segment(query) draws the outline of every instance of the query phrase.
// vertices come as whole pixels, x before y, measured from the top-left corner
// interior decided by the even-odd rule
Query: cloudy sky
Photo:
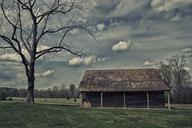
[[[88,22],[94,23],[92,30],[95,36],[96,40],[95,40],[87,34],[77,30],[73,30],[67,39],[72,42],[75,42],[75,47],[82,50],[88,54],[85,58],[80,58],[73,56],[58,54],[60,55],[50,55],[40,59],[37,63],[36,70],[36,88],[48,88],[57,85],[65,84],[67,86],[72,83],[78,84],[84,73],[87,69],[102,69],[133,68],[147,68],[153,65],[154,61],[163,60],[172,55],[182,53],[187,55],[190,64],[190,68],[192,68],[192,12],[192,0],[87,0],[89,10],[87,18]],[[0,86],[15,87],[21,88],[26,87],[26,80],[24,71],[17,55],[9,52],[0,50]],[[41,45],[38,49],[46,48],[46,45]],[[53,39],[47,38],[47,40],[55,40]],[[59,22],[59,20],[55,20],[54,22]]]

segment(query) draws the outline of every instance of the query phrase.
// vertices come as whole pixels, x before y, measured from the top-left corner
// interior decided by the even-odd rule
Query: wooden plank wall
[[[125,93],[126,99],[125,97],[126,101],[126,107],[147,107],[147,93],[145,92],[127,92]]]
[[[118,94],[118,92],[112,93],[108,92],[110,93],[103,93],[103,107],[123,107],[124,105],[124,101],[123,92],[119,92]]]
[[[147,108],[147,92],[125,92],[125,107],[142,107]],[[103,100],[102,107],[124,107],[124,92],[103,92]],[[155,92],[149,92],[149,107],[164,107],[165,103],[164,91],[157,91]],[[89,102],[92,108],[93,107],[101,107],[101,92],[87,92],[89,93],[84,93],[83,98],[83,103],[85,102]]]

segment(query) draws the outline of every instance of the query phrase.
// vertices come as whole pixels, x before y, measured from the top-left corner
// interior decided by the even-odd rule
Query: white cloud
[[[151,59],[146,61],[143,63],[143,66],[150,66],[150,67],[155,65],[156,63],[156,61]]]
[[[103,24],[99,24],[98,23],[97,28],[99,31],[103,31],[105,28],[106,27],[105,24],[101,23]]]
[[[20,62],[21,60],[18,54],[14,53],[7,53],[0,55],[0,60],[3,61],[9,61],[16,62]]]
[[[71,59],[70,59],[68,63],[70,65],[81,65],[83,60],[84,59],[79,57],[75,57]]]
[[[131,41],[128,42],[124,41],[120,41],[120,42],[114,45],[113,44],[112,50],[116,52],[126,51],[130,46],[131,45]]]
[[[46,71],[40,74],[42,75],[40,76],[44,76],[44,77],[53,75],[55,71],[54,70],[50,70],[50,69]]]
[[[188,67],[184,67],[184,70],[189,71],[190,71],[192,70]]]
[[[86,57],[82,60],[84,60],[83,63],[83,64],[88,65],[92,65],[90,64],[96,63],[96,56],[88,56],[90,57]]]
[[[38,45],[37,51],[45,50],[46,49],[51,48],[48,46],[44,45],[40,45],[39,47]]]
[[[174,22],[179,21],[183,18],[181,17],[183,16],[177,15],[176,16],[170,19],[170,21]]]
[[[155,11],[160,12],[164,11],[168,11],[175,8],[182,7],[189,4],[192,4],[192,0],[152,0],[151,2],[151,6]]]
[[[70,31],[71,34],[75,34],[79,32],[79,30],[78,29],[74,29]]]
[[[82,58],[84,57],[77,57],[71,58],[68,62],[68,64],[72,66],[85,65],[87,66],[98,62],[104,62],[111,59],[110,57],[100,57],[98,58],[94,55],[86,57]]]
[[[111,59],[110,57],[104,57],[102,58],[97,58],[97,61],[100,62],[104,62]]]
[[[165,9],[165,0],[152,0],[151,4],[151,8],[152,6],[154,10],[158,12],[164,11]]]
[[[187,57],[192,57],[192,48],[186,48],[182,50],[181,49],[181,53]]]
[[[52,76],[54,74],[55,70],[48,69],[47,71],[40,73],[36,73],[35,76],[38,77],[45,77]]]
[[[21,60],[20,56],[16,53],[4,53],[6,54],[2,54],[1,53],[0,58],[1,61],[16,62],[21,62]],[[38,45],[37,51],[39,51],[49,48],[49,46],[44,45],[40,45],[39,47]],[[22,48],[22,51],[24,55],[25,55],[27,59],[29,58],[29,54],[27,50],[24,48]],[[41,58],[42,60],[42,57]]]
[[[81,65],[90,65],[94,63],[96,63],[96,56],[92,55],[93,56],[83,57],[85,58],[81,57],[75,57],[69,60],[68,63],[68,64],[72,66]]]
[[[181,51],[183,53],[191,53],[192,52],[192,48],[186,48]]]

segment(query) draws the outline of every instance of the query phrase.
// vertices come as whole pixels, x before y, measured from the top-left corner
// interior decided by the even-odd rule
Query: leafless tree
[[[160,62],[159,65],[160,72],[162,76],[162,78],[166,84],[172,86],[173,91],[177,97],[176,97],[178,102],[181,103],[181,90],[184,85],[191,80],[191,77],[190,72],[188,68],[188,65],[187,60],[185,55],[177,55],[179,54],[172,56],[168,58],[166,62]]]
[[[20,56],[22,64],[24,65],[28,83],[28,94],[26,102],[30,103],[34,103],[34,96],[35,68],[36,60],[40,58],[44,55],[50,53],[55,53],[63,51],[68,52],[74,55],[80,56],[84,55],[80,51],[76,50],[69,45],[66,44],[64,40],[66,36],[71,30],[76,29],[82,29],[89,33],[92,36],[91,32],[90,32],[86,23],[68,18],[69,15],[75,11],[81,13],[83,8],[83,4],[74,0],[50,0],[45,2],[49,3],[48,8],[44,8],[43,4],[38,3],[42,1],[32,0],[0,0],[0,14],[2,22],[0,26],[1,30],[0,35],[0,39],[5,43],[0,46],[1,49],[10,49],[17,53]],[[52,43],[52,45],[42,50],[38,50],[38,46],[39,46],[43,38],[52,35],[56,35],[60,35],[60,40],[56,42]],[[50,26],[49,21],[56,17],[53,16],[63,17],[70,19],[65,24],[63,23],[60,27],[54,25]],[[4,26],[4,22],[9,31],[7,32],[2,32]]]
[[[167,64],[163,63],[165,62],[160,61],[157,66],[158,66],[159,70],[161,74],[161,76],[164,81],[166,85],[171,86],[172,80],[173,79],[172,74],[172,69],[171,65]]]
[[[172,73],[174,80],[173,78],[173,82],[175,86],[175,92],[177,96],[178,102],[181,103],[181,90],[184,85],[186,85],[186,83],[190,81],[191,78],[189,70],[187,69],[188,65],[186,58],[186,56],[184,55],[176,55],[174,56],[173,56],[168,59],[169,63],[169,64],[172,68]]]

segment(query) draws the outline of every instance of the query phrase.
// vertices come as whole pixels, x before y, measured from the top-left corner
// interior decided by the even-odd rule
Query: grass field
[[[170,112],[166,109],[107,109],[92,108],[90,109],[82,109],[77,106],[78,102],[73,103],[73,100],[67,101],[64,99],[36,99],[37,104],[31,105],[20,102],[21,99],[15,99],[11,102],[5,101],[7,102],[0,102],[0,128],[192,128],[192,110],[188,109],[185,110],[181,109],[172,109]]]
[[[75,105],[79,106],[80,104],[80,99],[77,99],[75,103],[74,100],[74,98],[70,98],[68,101],[66,98],[35,98],[35,103],[40,104],[52,104],[65,105],[69,106],[70,105]],[[23,102],[27,99],[26,98],[22,98],[15,97],[11,98],[14,100],[11,102]]]

